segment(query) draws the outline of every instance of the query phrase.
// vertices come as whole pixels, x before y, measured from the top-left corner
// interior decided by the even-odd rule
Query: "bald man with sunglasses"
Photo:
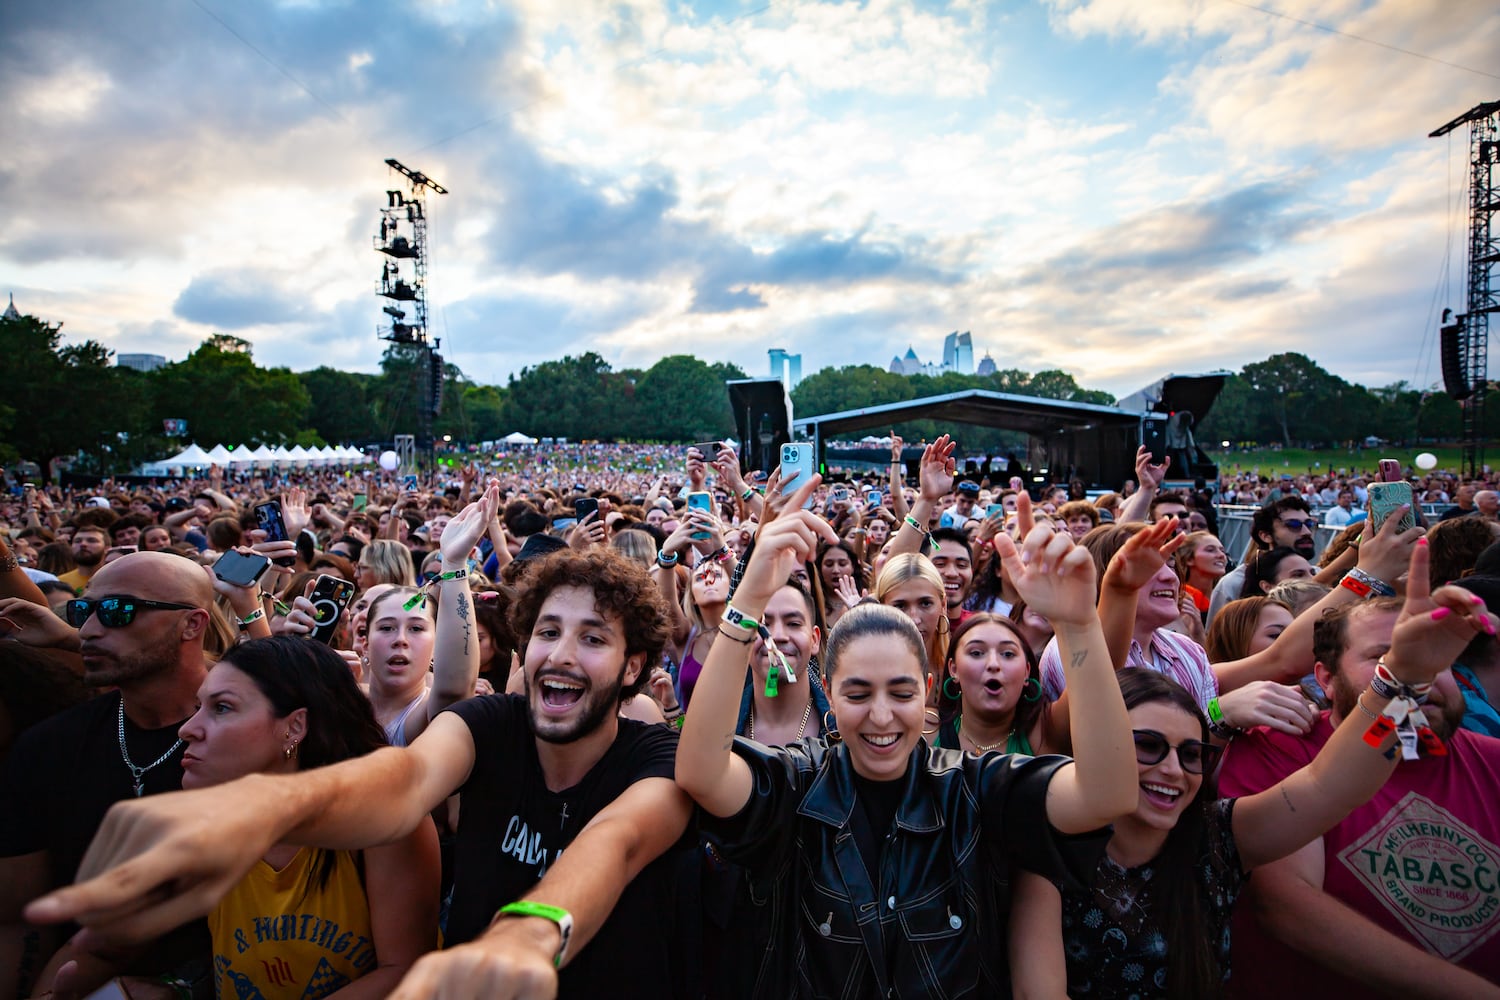
[[[0,601],[0,632],[6,639],[73,650],[82,655],[86,684],[101,689],[113,689],[27,730],[14,745],[0,781],[0,995],[11,996],[20,981],[35,994],[54,988],[58,967],[76,957],[85,976],[96,962],[65,945],[66,937],[42,936],[22,922],[22,906],[45,891],[72,882],[88,845],[111,804],[126,798],[181,789],[183,745],[176,731],[195,711],[197,690],[206,675],[204,651],[214,590],[202,567],[173,554],[143,551],[106,564],[89,580],[83,597],[67,603],[65,623],[45,607],[18,601]],[[155,976],[174,970],[195,949],[194,938],[203,931],[191,925],[152,946],[126,966],[132,973]]]

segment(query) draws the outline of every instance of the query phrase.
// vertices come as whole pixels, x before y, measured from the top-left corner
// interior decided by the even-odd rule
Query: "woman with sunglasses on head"
[[[337,997],[341,1000],[388,995],[415,959],[436,946],[439,898],[438,840],[433,824],[424,821],[411,833],[389,844],[355,853],[276,844],[219,902],[207,919],[213,943],[216,994],[267,998]],[[370,707],[340,657],[324,645],[288,636],[246,642],[229,651],[211,670],[199,690],[199,709],[179,730],[187,748],[182,761],[184,789],[221,784],[252,773],[290,773],[368,754],[386,743]]]
[[[1010,973],[994,944],[1005,930],[1004,886],[1015,863],[1063,880],[1093,870],[1099,838],[1069,840],[1069,836],[1095,831],[1135,805],[1127,749],[1130,729],[1093,603],[1093,561],[1064,534],[1031,532],[1020,550],[1006,537],[999,550],[1028,602],[1055,622],[1073,681],[1076,763],[1062,758],[993,754],[977,757],[930,747],[923,738],[928,663],[924,643],[910,617],[890,607],[865,603],[847,612],[827,644],[826,683],[842,740],[808,739],[780,748],[735,737],[736,712],[757,627],[795,565],[804,562],[833,529],[800,505],[819,484],[817,475],[793,493],[788,512],[763,527],[705,668],[677,750],[676,779],[704,810],[703,830],[723,857],[746,868],[766,917],[766,941],[747,991],[754,996],[1004,996]]]
[[[1090,888],[1061,888],[1044,878],[1025,872],[1018,878],[1009,945],[1017,997],[1220,997],[1229,978],[1230,914],[1250,870],[1287,855],[1320,836],[1379,789],[1395,768],[1396,735],[1376,727],[1393,700],[1374,683],[1360,695],[1360,712],[1351,713],[1311,763],[1264,792],[1238,799],[1217,799],[1212,775],[1221,750],[1209,742],[1209,726],[1194,699],[1180,684],[1153,671],[1134,669],[1119,674],[1135,745],[1138,801],[1133,814],[1118,819]],[[1422,694],[1479,631],[1494,632],[1493,618],[1464,591],[1447,587],[1428,597],[1425,552],[1418,546],[1410,564],[1413,583],[1383,665],[1399,687],[1399,697]]]

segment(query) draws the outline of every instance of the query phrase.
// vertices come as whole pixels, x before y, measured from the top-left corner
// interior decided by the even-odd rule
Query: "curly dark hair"
[[[643,690],[650,676],[649,666],[658,663],[670,633],[669,609],[645,567],[609,548],[592,548],[582,552],[564,549],[530,562],[535,564],[517,578],[508,618],[523,661],[530,638],[546,598],[557,588],[576,587],[592,591],[597,611],[620,622],[624,632],[626,659],[643,652],[647,669],[641,669],[634,683],[621,688],[622,702]]]

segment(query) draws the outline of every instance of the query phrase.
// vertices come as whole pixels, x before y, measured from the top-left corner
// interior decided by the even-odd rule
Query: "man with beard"
[[[658,997],[674,993],[670,905],[674,856],[661,857],[674,843],[686,850],[690,802],[673,782],[676,735],[670,728],[618,718],[620,702],[642,690],[668,636],[668,610],[644,568],[610,549],[564,550],[536,561],[516,583],[510,621],[521,646],[525,694],[471,698],[440,714],[410,746],[292,775],[258,775],[172,797],[176,802],[133,802],[112,812],[95,844],[96,858],[82,877],[101,876],[30,907],[28,917],[51,921],[82,913],[98,915],[97,931],[114,939],[136,939],[206,910],[275,842],[352,850],[401,837],[453,793],[461,795],[445,951],[420,960],[395,995],[510,996],[557,991],[564,996]],[[177,899],[150,888],[170,883]]]
[[[1446,753],[1402,761],[1382,790],[1322,837],[1288,858],[1256,869],[1233,929],[1233,989],[1235,996],[1333,997],[1379,992],[1412,997],[1500,996],[1500,930],[1499,847],[1500,741],[1459,729],[1465,705],[1450,673],[1436,680],[1423,714],[1446,747]],[[1388,647],[1402,605],[1398,599],[1378,599],[1338,609],[1317,622],[1314,634],[1317,678],[1333,705],[1302,738],[1258,729],[1242,735],[1230,745],[1221,774],[1220,793],[1227,797],[1249,795],[1271,786],[1312,759],[1346,715],[1370,714],[1357,700]]]
[[[1245,567],[1256,555],[1277,547],[1289,547],[1312,563],[1316,563],[1314,534],[1317,524],[1307,503],[1298,495],[1283,498],[1258,509],[1252,518],[1250,543],[1239,565],[1224,575],[1215,586],[1211,597],[1208,618],[1210,624],[1224,604],[1238,598],[1244,584]]]
[[[49,988],[58,967],[73,954],[65,947],[42,969],[49,952],[21,922],[21,906],[49,889],[72,882],[90,842],[113,802],[180,789],[183,743],[176,730],[195,712],[198,688],[206,675],[203,647],[214,590],[201,567],[170,553],[137,553],[117,560],[92,575],[85,596],[67,609],[72,628],[43,606],[7,601],[2,615],[13,628],[7,636],[33,645],[62,647],[80,652],[89,686],[114,689],[26,731],[9,755],[0,795],[0,969],[23,970],[39,988]],[[190,954],[196,934],[189,932],[153,946],[140,962],[127,964],[133,973],[159,974]],[[79,529],[78,538],[102,529]]]
[[[72,552],[76,568],[59,576],[60,580],[73,588],[75,592],[82,593],[92,577],[99,570],[110,543],[110,537],[106,528],[84,524],[76,529],[71,542]]]

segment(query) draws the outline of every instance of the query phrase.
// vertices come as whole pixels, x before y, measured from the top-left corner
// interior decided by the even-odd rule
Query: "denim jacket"
[[[1085,885],[1101,855],[1108,831],[1068,838],[1052,829],[1045,814],[1047,784],[1067,758],[988,755],[979,759],[919,742],[905,776],[906,786],[875,877],[869,873],[850,826],[857,794],[847,748],[812,739],[784,748],[771,748],[740,738],[733,749],[750,765],[754,781],[751,799],[738,815],[723,819],[704,818],[704,831],[725,858],[749,869],[752,904],[761,908],[766,935],[760,942],[751,996],[767,998],[948,997],[1009,997],[1005,931],[1011,866],[1019,865],[1067,886]]]

